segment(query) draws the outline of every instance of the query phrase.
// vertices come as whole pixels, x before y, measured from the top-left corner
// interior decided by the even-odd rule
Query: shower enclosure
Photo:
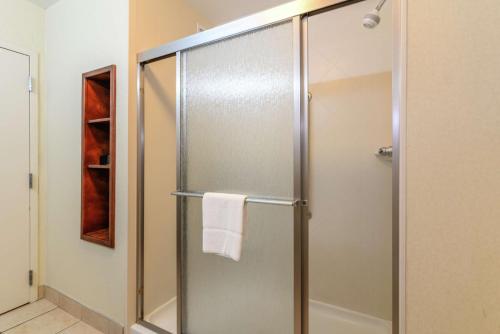
[[[220,26],[142,53],[138,55],[138,100],[139,134],[138,197],[138,258],[137,315],[138,323],[159,333],[223,334],[228,333],[314,333],[309,326],[309,272],[310,175],[309,158],[310,140],[309,61],[309,20],[316,15],[355,4],[361,1],[314,0],[292,2],[258,14]],[[205,191],[248,194],[248,224],[240,263],[202,253],[201,197]],[[176,79],[161,85],[160,79],[169,75]],[[162,124],[166,125],[163,131],[154,130]]]

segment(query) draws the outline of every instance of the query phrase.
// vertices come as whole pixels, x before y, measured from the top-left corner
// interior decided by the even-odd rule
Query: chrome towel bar
[[[266,198],[248,197],[245,202],[252,203],[267,204],[271,205],[292,206],[297,206],[302,202],[297,200],[286,200],[280,199]],[[183,192],[178,191],[170,193],[172,195],[182,197],[192,197],[203,198],[204,193],[198,192]]]

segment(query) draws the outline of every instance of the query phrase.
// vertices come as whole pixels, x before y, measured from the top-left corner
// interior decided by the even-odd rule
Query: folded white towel
[[[213,253],[239,261],[241,256],[242,245],[242,241],[247,218],[246,205],[246,196],[242,195],[218,193],[205,193],[203,197],[202,209],[203,221],[203,253]]]

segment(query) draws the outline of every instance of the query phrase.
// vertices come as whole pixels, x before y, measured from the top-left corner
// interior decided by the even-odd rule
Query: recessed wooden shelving
[[[81,239],[109,247],[114,249],[115,239],[115,118],[115,100],[116,92],[115,87],[116,67],[112,65],[107,67],[83,74],[82,101],[82,205],[81,228]],[[106,164],[101,163],[104,159]]]

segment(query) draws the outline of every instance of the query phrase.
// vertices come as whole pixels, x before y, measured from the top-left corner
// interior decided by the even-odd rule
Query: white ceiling
[[[362,26],[362,17],[376,6],[379,0],[367,0],[359,3],[313,16],[309,20],[309,68],[310,82],[315,83],[390,71],[392,64],[392,24],[391,20],[392,12],[392,1],[388,0],[381,13],[381,24],[374,29],[367,29]],[[233,20],[288,2],[283,0],[186,0],[203,16],[216,25]]]
[[[59,0],[28,0],[43,8],[47,8]]]

